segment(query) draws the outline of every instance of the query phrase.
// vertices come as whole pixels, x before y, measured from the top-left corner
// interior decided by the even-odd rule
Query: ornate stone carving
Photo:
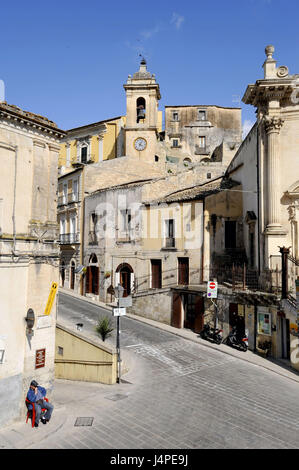
[[[273,131],[279,132],[283,124],[284,120],[276,116],[272,117],[267,115],[264,118],[265,125],[265,129],[267,133]]]
[[[288,74],[289,73],[288,68],[287,66],[280,66],[277,71],[277,76],[281,78],[284,77],[286,77]]]

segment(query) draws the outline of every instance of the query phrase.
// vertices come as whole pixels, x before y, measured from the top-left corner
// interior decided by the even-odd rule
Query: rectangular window
[[[82,148],[81,146],[81,163],[87,163],[87,146],[83,146]]]
[[[198,119],[202,121],[206,120],[206,111],[204,110],[198,110]]]
[[[66,148],[66,166],[69,167],[70,167],[70,145],[68,144]]]
[[[72,188],[72,199],[74,202],[78,201],[78,181],[76,178],[74,181],[73,179]]]
[[[1,365],[4,361],[4,355],[5,351],[4,349],[0,349],[0,363]]]
[[[67,199],[68,187],[67,183],[63,183],[63,201],[62,199],[63,204],[66,204],[67,203]]]
[[[178,147],[179,145],[179,140],[177,139],[173,139],[172,142],[172,147]]]
[[[173,112],[172,114],[172,118],[174,121],[178,121],[179,120],[179,116],[178,112]]]
[[[181,285],[188,285],[189,283],[189,258],[178,258],[178,284]]]
[[[169,219],[165,220],[165,247],[168,248],[174,248],[175,246],[175,223],[174,219]]]
[[[205,148],[206,146],[206,137],[204,136],[199,136],[199,144],[198,144],[200,148]]]
[[[162,261],[158,259],[155,259],[151,260],[151,287],[154,288],[161,288],[162,286]]]
[[[236,247],[236,221],[225,221],[225,248],[228,249],[235,249]]]
[[[120,228],[121,232],[125,233],[129,233],[129,232],[131,228],[131,210],[127,209],[125,209],[120,211],[121,217],[120,223],[121,222]]]
[[[89,244],[97,244],[97,225],[98,217],[96,213],[95,212],[91,212],[93,213],[90,213],[89,222]]]

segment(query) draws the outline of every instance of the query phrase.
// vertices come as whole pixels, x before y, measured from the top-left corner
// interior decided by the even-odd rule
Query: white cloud
[[[161,28],[159,25],[158,25],[153,28],[148,30],[141,31],[140,34],[144,39],[149,39],[156,34],[160,32]]]
[[[250,131],[254,124],[254,122],[250,120],[245,120],[242,127],[242,139],[244,140],[247,135]]]
[[[181,26],[185,19],[183,16],[178,14],[179,13],[173,12],[172,17],[170,23],[175,25],[175,28],[179,30]]]

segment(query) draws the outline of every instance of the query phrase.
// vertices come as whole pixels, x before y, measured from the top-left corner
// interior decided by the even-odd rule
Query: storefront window
[[[271,334],[271,314],[269,313],[258,313],[258,334],[272,335]]]

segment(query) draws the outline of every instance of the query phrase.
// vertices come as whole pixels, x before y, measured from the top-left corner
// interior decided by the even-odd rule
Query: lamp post
[[[117,341],[116,345],[118,360],[118,372],[117,383],[121,383],[121,366],[120,347],[120,317],[118,314],[117,319]],[[119,309],[119,299],[123,297],[124,289],[119,283],[118,285],[114,290],[114,294],[117,300],[117,306]]]

